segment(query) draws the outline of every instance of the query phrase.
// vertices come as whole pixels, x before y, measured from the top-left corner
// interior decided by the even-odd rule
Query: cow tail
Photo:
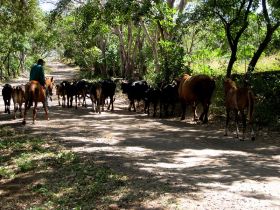
[[[209,92],[209,98],[208,99],[209,101],[208,102],[209,104],[207,105],[210,105],[212,96],[213,96],[214,92],[216,87],[215,80],[212,79],[210,82],[209,88],[208,92],[209,90],[208,94]]]
[[[212,80],[211,89],[211,98],[216,88],[216,85],[215,80]]]

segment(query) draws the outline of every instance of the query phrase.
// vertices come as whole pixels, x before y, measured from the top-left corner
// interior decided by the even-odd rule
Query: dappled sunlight
[[[21,132],[26,132],[32,137],[51,137],[53,141],[64,146],[73,152],[77,153],[82,158],[89,159],[91,167],[98,164],[103,167],[112,169],[117,173],[127,176],[129,185],[112,199],[125,202],[137,194],[148,198],[141,203],[141,207],[150,206],[156,209],[166,205],[175,209],[179,205],[184,209],[217,209],[217,206],[222,206],[227,202],[230,208],[237,209],[241,206],[248,210],[254,202],[258,202],[260,207],[267,208],[279,208],[280,189],[276,188],[280,183],[279,172],[280,153],[279,140],[269,141],[269,136],[263,139],[261,137],[254,142],[247,140],[243,142],[238,140],[232,135],[225,138],[223,126],[218,126],[209,122],[206,126],[190,120],[181,121],[177,118],[152,118],[141,112],[129,112],[124,100],[118,100],[117,94],[114,112],[105,111],[100,114],[92,112],[90,99],[87,100],[88,107],[68,108],[59,107],[55,96],[50,104],[49,113],[50,121],[45,120],[43,109],[39,107],[36,124],[32,125],[32,109],[28,112],[27,125],[21,126],[22,119],[13,120],[11,116],[1,115],[0,125],[9,125],[15,127]],[[58,166],[60,159],[54,160],[54,154],[44,154],[29,158],[40,166],[40,162],[46,160],[49,166],[45,168],[39,168],[36,172],[36,177],[25,177],[24,172],[18,178],[25,183],[32,178],[34,185],[43,189],[46,181],[42,177],[57,174],[61,176],[52,166]],[[65,196],[75,195],[80,186],[71,187],[72,182],[79,170],[75,168],[68,171],[65,178],[69,185],[56,188],[55,192],[56,199],[61,200]],[[64,66],[57,63],[53,67],[59,69],[51,74],[56,77],[58,82],[66,78],[64,74],[70,70]],[[0,195],[9,194],[10,188],[0,190]],[[64,163],[62,165],[66,170],[68,165]],[[18,184],[17,180],[10,184]],[[91,176],[85,176],[91,181]],[[6,168],[10,170],[15,170],[15,168]],[[73,74],[68,77],[73,78]]]

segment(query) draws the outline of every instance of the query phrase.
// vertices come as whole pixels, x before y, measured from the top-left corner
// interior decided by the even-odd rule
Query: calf
[[[3,87],[2,91],[3,101],[4,99],[5,113],[11,114],[10,113],[10,103],[12,95],[13,88],[12,87],[10,84],[5,84]]]
[[[65,107],[66,97],[66,90],[63,84],[63,82],[61,83],[56,85],[56,94],[58,98],[58,105],[64,107]],[[62,102],[60,102],[60,97],[62,97]]]
[[[173,116],[174,114],[175,107],[177,102],[179,102],[178,93],[178,85],[176,81],[174,81],[171,83],[166,85],[161,88],[160,101],[160,117],[164,116],[163,115],[163,111],[165,112],[165,116],[169,116],[169,112],[168,110],[170,105],[171,107],[171,111],[170,115]]]
[[[150,104],[153,103],[153,109],[154,107],[153,113],[153,117],[157,116],[156,115],[156,112],[157,106],[160,100],[160,96],[161,92],[159,88],[155,88],[149,87],[147,91],[145,93],[145,105],[144,112],[148,114],[149,117],[150,112],[149,107],[150,109]]]
[[[16,119],[16,113],[18,109],[20,113],[20,117],[22,117],[22,105],[25,101],[25,86],[23,85],[18,85],[20,86],[13,87],[12,96],[13,101],[14,105],[14,119]]]
[[[145,93],[148,89],[148,85],[146,81],[142,80],[141,81],[129,82],[124,82],[121,84],[121,88],[124,94],[127,94],[128,98],[130,102],[128,109],[130,112],[131,110],[132,105],[135,113],[136,112],[135,101],[135,100],[139,102],[138,103],[142,100],[145,100]]]
[[[114,111],[114,105],[113,107],[114,98],[116,87],[116,86],[115,82],[110,79],[108,79],[100,81],[101,86],[102,90],[101,98],[102,110],[103,112],[104,110],[105,99],[109,97],[110,101],[108,106],[107,109],[109,111],[111,106],[111,111]]]
[[[82,100],[82,106],[86,107],[87,106],[86,103],[86,96],[88,92],[90,84],[86,81],[84,80],[80,80],[75,83],[76,89],[76,97],[78,98],[79,102],[80,105],[80,100],[82,97],[83,102]]]
[[[98,112],[100,115],[101,111],[100,108],[101,102],[102,88],[100,83],[91,83],[90,86],[90,91],[89,91],[91,102],[92,100],[92,107],[93,111]]]
[[[73,106],[73,100],[75,100],[75,107],[77,110],[77,93],[76,84],[77,82],[75,81],[71,82],[67,81],[63,81],[61,84],[65,90],[67,103],[67,107],[70,108]]]

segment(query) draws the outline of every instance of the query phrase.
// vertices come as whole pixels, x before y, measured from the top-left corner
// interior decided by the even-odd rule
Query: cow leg
[[[19,106],[20,117],[22,117],[22,103],[20,103]]]
[[[254,133],[252,119],[251,120],[252,116],[250,116],[249,119],[249,125],[251,129],[251,131],[250,136],[252,141],[256,140],[255,139],[255,133]]]
[[[193,107],[192,105],[193,117],[193,121],[196,121],[197,119],[197,112],[196,111],[197,103],[194,102]],[[202,113],[200,117],[203,116],[203,113]]]
[[[14,113],[13,118],[16,119],[16,115],[17,107],[15,101],[14,104]]]
[[[25,125],[26,123],[26,117],[28,106],[28,100],[26,100],[24,107],[24,112],[22,124]]]
[[[149,112],[150,102],[149,101],[145,101],[144,106],[144,113],[147,113],[149,117]]]
[[[201,121],[205,124],[208,123],[208,118],[209,104],[207,103],[206,102],[203,106],[203,111],[199,119]]]
[[[110,98],[111,106],[112,104],[111,111],[114,111],[114,106],[113,105],[114,101],[114,97],[112,95]]]
[[[136,112],[135,100],[133,98],[132,103],[132,105],[134,110],[132,111]],[[138,103],[139,105],[139,100]]]
[[[107,105],[107,110],[110,110],[111,105],[112,101],[110,96],[110,100],[108,104],[107,103],[108,107]],[[103,100],[105,101],[107,100]],[[105,103],[106,102],[104,102],[104,103]]]
[[[7,113],[8,111],[7,106],[7,102],[8,101],[4,100],[5,111],[3,112]]]
[[[185,120],[186,109],[186,105],[187,106],[185,102],[181,102],[182,111],[181,120]]]
[[[62,102],[61,106],[64,107],[65,107],[65,102],[66,98],[65,100],[65,95],[62,95]]]
[[[92,104],[92,111],[95,112],[95,108],[94,110],[95,104],[95,99],[93,95],[90,95],[90,97]],[[97,111],[97,110],[96,109],[96,111]]]
[[[61,106],[60,101],[60,97],[61,96],[57,95],[58,101],[58,106]]]
[[[103,113],[104,111],[104,107],[106,99],[103,97],[100,99],[100,101],[102,108]]]
[[[239,133],[238,122],[239,124],[238,119],[238,111],[236,108],[234,111],[235,115],[235,119],[236,129],[236,138],[239,139]]]
[[[244,110],[243,110],[241,111],[240,111],[242,118],[243,132],[242,139],[244,142],[245,138],[246,126],[246,116],[244,112]]]
[[[104,106],[105,100],[104,102],[103,96],[100,96],[100,98],[96,98],[96,106],[99,106],[98,110],[99,108],[99,110],[95,112],[97,112],[101,113],[101,111],[104,111]]]
[[[226,120],[225,133],[224,135],[227,136],[228,134],[228,126],[230,118],[230,109],[227,108],[226,111]]]
[[[114,102],[113,96],[110,96],[110,100],[108,105],[107,110],[110,110],[110,106],[111,107],[111,111],[113,111],[114,110],[113,105],[113,100]],[[105,103],[105,100],[104,101]]]
[[[72,96],[71,104],[71,108],[72,106],[73,100],[75,100],[75,108],[76,110],[78,106],[77,103],[77,97],[79,96],[75,95],[77,96]],[[75,97],[75,98],[74,99],[74,97]]]
[[[154,105],[153,113],[153,117],[156,117],[156,112],[157,106],[157,102],[154,102],[153,106]]]
[[[10,100],[8,100],[8,114],[10,114]]]
[[[84,106],[87,107],[86,100],[86,94],[84,94],[83,97]]]

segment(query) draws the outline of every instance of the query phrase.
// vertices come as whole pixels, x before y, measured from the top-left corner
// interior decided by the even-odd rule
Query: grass
[[[215,76],[221,75],[225,75],[229,59],[230,58],[212,58],[211,60],[199,61],[193,64],[192,68],[194,74],[198,74],[201,73],[210,75]],[[258,61],[254,72],[279,71],[280,69],[280,53],[270,55],[266,56],[263,55]],[[232,74],[243,74],[247,71],[248,63],[249,65],[249,60],[237,60],[234,65],[232,70]]]

